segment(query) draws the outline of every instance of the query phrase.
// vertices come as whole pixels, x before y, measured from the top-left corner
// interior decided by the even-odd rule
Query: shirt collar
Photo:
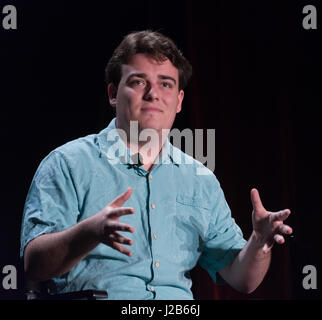
[[[119,135],[116,126],[116,118],[114,118],[105,129],[98,133],[98,144],[100,151],[100,156],[102,155],[106,156],[108,160],[117,163],[131,165],[137,164],[137,160],[138,156],[131,151],[125,144]],[[168,138],[167,138],[164,144],[160,153],[154,162],[157,164],[166,164],[173,163],[177,165],[181,163],[180,159],[181,153],[179,149],[173,147]]]

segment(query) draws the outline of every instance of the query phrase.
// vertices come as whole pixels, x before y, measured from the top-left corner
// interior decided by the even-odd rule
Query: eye
[[[140,79],[135,79],[131,81],[131,85],[136,86],[143,86],[145,85],[145,81]]]
[[[171,88],[174,86],[169,82],[162,82],[162,86],[166,88]]]

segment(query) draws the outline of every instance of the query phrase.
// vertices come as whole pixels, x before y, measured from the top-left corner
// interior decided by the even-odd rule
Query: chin
[[[163,128],[162,124],[159,119],[158,119],[154,117],[150,117],[146,118],[139,120],[139,125],[140,129],[150,129],[159,130]]]
[[[158,131],[160,131],[161,129],[165,129],[159,124],[158,124],[150,122],[146,122],[138,127],[142,130],[146,129],[150,129]]]

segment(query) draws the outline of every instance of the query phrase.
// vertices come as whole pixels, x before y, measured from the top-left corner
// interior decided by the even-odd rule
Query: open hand
[[[283,235],[289,235],[293,232],[291,227],[283,223],[287,219],[291,212],[288,208],[277,212],[270,212],[266,210],[263,206],[257,189],[251,189],[251,199],[253,207],[252,217],[253,229],[257,238],[263,245],[263,252],[266,253],[270,250],[275,242],[279,244],[284,244],[285,240]]]
[[[132,193],[132,189],[128,188],[125,192],[116,198],[99,212],[99,213],[94,216],[95,220],[95,231],[98,238],[99,242],[103,243],[113,248],[126,255],[131,256],[132,254],[130,250],[120,244],[133,245],[133,240],[132,240],[121,235],[116,231],[132,232],[130,233],[134,233],[134,228],[127,224],[119,222],[119,218],[124,215],[132,214],[134,213],[134,209],[130,207],[121,207],[130,197]]]

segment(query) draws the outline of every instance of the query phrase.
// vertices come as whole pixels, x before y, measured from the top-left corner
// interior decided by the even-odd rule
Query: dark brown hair
[[[115,50],[106,67],[105,71],[105,75],[107,83],[113,83],[117,88],[122,76],[122,64],[127,64],[130,58],[134,55],[140,53],[144,53],[153,58],[157,61],[162,62],[167,59],[178,69],[179,77],[179,90],[184,89],[185,88],[192,73],[192,68],[190,64],[171,39],[158,32],[156,32],[149,30],[134,32],[127,35]]]

